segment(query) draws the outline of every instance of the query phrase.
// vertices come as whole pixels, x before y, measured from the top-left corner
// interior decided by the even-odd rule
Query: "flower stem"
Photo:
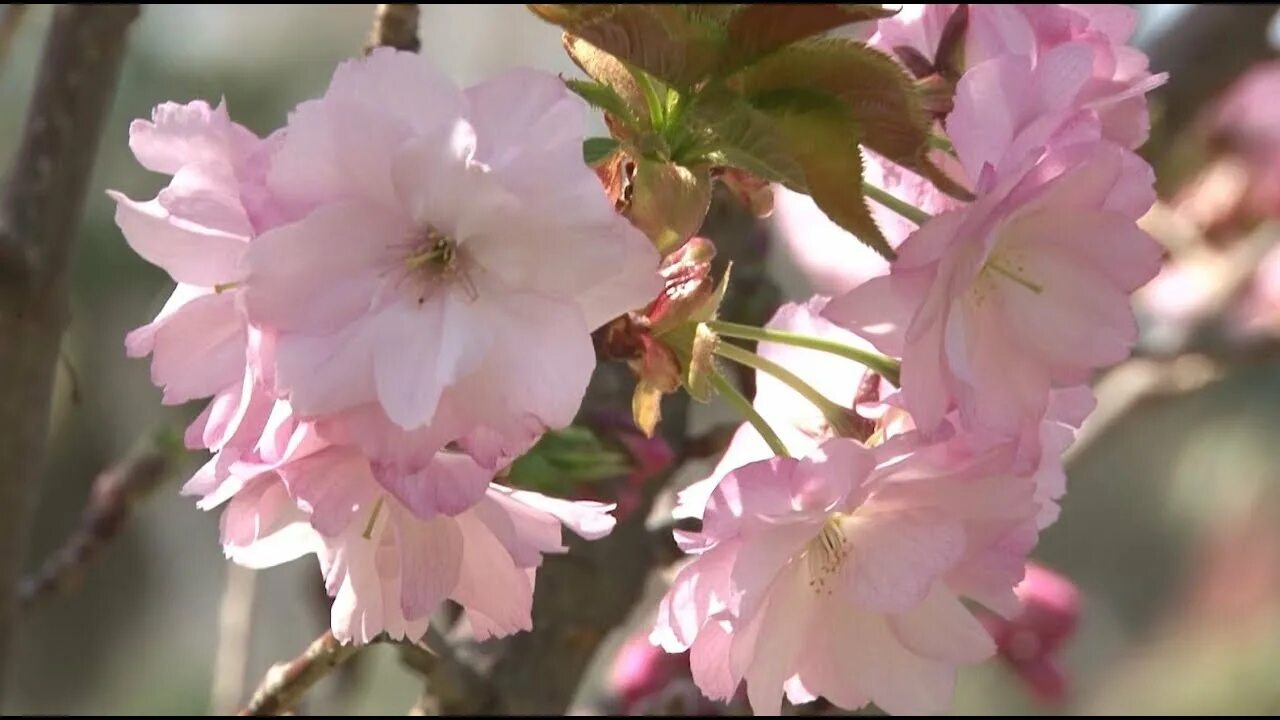
[[[922,225],[932,219],[931,215],[908,203],[899,199],[886,191],[871,184],[864,182],[862,188],[865,195],[917,225]]]
[[[722,336],[761,341],[771,342],[816,350],[837,355],[861,364],[879,374],[896,386],[899,386],[900,366],[898,361],[875,352],[865,350],[822,338],[722,321],[711,321],[706,323],[710,330]]]
[[[753,427],[763,438],[775,455],[788,458],[789,452],[779,437],[752,405],[717,369],[710,377],[711,384]]]
[[[842,435],[848,435],[848,411],[829,399],[801,378],[780,365],[764,357],[733,344],[721,342],[716,348],[715,353],[727,359],[768,374],[788,386],[815,406],[832,426]]]

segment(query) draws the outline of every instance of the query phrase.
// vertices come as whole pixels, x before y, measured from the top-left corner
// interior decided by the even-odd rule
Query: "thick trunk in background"
[[[43,468],[53,379],[68,311],[67,274],[70,249],[78,227],[98,141],[114,92],[124,50],[126,29],[139,12],[137,5],[62,5],[55,7],[21,141],[0,198],[0,679],[2,683],[16,620],[18,586],[22,574],[39,478]]]

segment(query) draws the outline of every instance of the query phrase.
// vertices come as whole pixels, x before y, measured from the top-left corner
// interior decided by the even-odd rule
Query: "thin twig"
[[[135,505],[148,495],[168,477],[173,467],[175,454],[166,448],[154,447],[125,460],[102,473],[94,481],[79,527],[56,552],[47,559],[36,573],[23,579],[20,587],[21,605],[25,610],[43,598],[66,590],[81,577],[85,569],[111,542],[120,532],[133,512]]]
[[[0,198],[0,356],[0,506],[0,661],[0,678],[4,673],[40,474],[43,470],[53,383],[60,342],[68,319],[67,262],[82,212],[98,142],[115,88],[124,52],[126,30],[139,12],[138,5],[66,5],[55,7],[22,136],[7,177],[9,182]]]
[[[367,54],[377,47],[390,47],[402,50],[416,52],[420,50],[421,45],[418,33],[420,10],[419,4],[378,4],[375,9],[373,26],[367,41],[365,52]]]
[[[252,616],[257,572],[228,561],[226,581],[219,611],[219,631],[211,693],[211,710],[213,715],[226,715],[235,710],[242,703],[252,627]]]
[[[247,706],[239,712],[239,716],[275,716],[289,711],[299,700],[305,692],[335,668],[354,655],[361,647],[351,643],[342,644],[333,636],[331,631],[327,631],[295,659],[275,665],[269,670]]]

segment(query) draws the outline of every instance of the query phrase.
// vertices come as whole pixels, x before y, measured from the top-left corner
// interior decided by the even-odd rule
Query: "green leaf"
[[[894,252],[875,222],[861,190],[863,166],[860,145],[860,128],[844,102],[830,94],[809,90],[790,89],[774,91],[752,97],[752,104],[770,118],[803,171],[809,195],[828,217],[884,257],[892,260]]]
[[[584,40],[567,32],[562,35],[562,42],[566,52],[574,63],[594,81],[611,89],[630,110],[629,116],[637,122],[640,130],[652,130],[647,121],[648,115],[646,104],[646,99],[631,70],[621,61]]]
[[[530,9],[541,18],[556,25],[618,59],[634,65],[663,81],[681,87],[690,87],[709,74],[723,51],[724,41],[718,26],[704,18],[691,15],[679,5],[633,4],[588,5],[584,4],[565,5],[529,5]]]
[[[564,79],[565,85],[591,105],[612,115],[633,133],[641,132],[642,122],[625,100],[610,87],[599,82],[570,79]]]
[[[579,426],[571,426],[561,430],[548,432],[525,454],[511,464],[505,481],[514,487],[554,493],[564,493],[572,490],[575,485],[626,476],[634,469],[632,459],[626,453],[608,446],[590,429]]]
[[[841,38],[824,38],[795,44],[771,54],[734,77],[745,96],[754,97],[782,90],[801,89],[816,90],[836,96],[845,102],[862,135],[862,142],[869,148],[898,164],[921,173],[945,192],[967,194],[965,190],[952,181],[928,160],[929,139],[932,129],[932,120],[922,107],[911,77],[890,57],[861,43]]]
[[[727,25],[728,51],[720,66],[721,72],[732,72],[786,46],[852,23],[889,17],[896,13],[879,5],[865,4],[806,4],[792,3],[782,4],[761,3],[744,6],[729,19]]]
[[[740,168],[772,182],[779,182],[802,192],[806,189],[803,172],[769,118],[754,108],[739,96],[720,86],[705,89],[695,97],[686,116],[689,122],[698,124],[704,136],[700,147],[692,152],[705,154],[714,164]]]
[[[600,164],[619,148],[619,143],[615,138],[593,137],[584,139],[583,144],[583,157],[586,164],[594,167]]]

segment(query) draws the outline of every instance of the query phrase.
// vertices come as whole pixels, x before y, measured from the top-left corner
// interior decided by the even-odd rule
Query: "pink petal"
[[[963,527],[957,521],[941,518],[929,518],[896,513],[883,515],[875,515],[845,524],[845,532],[848,543],[856,553],[856,560],[843,565],[842,582],[858,605],[884,612],[905,612],[924,600],[935,581],[960,560],[964,552],[965,535]]]
[[[494,473],[477,464],[470,457],[460,453],[439,452],[427,467],[417,472],[401,471],[394,467],[382,467],[375,473],[379,483],[393,494],[414,514],[425,521],[439,514],[456,515],[475,505],[485,493]]]
[[[936,583],[921,603],[904,613],[888,616],[888,623],[895,636],[912,652],[927,658],[955,664],[972,664],[986,659],[995,654],[995,644],[986,629],[960,601],[957,597],[940,583]]]
[[[404,512],[394,512],[401,573],[401,590],[400,605],[406,619],[426,618],[453,591],[459,579],[463,557],[463,535],[456,522],[445,518],[424,521]]]
[[[212,287],[221,283],[232,283],[241,279],[240,260],[247,247],[246,238],[203,226],[173,215],[157,201],[136,202],[115,191],[108,191],[108,195],[117,202],[115,220],[132,249],[149,262],[162,268],[176,281],[204,287]]]
[[[403,218],[365,204],[339,203],[321,207],[302,220],[268,231],[254,240],[246,257],[248,276],[244,297],[249,316],[255,323],[284,330],[319,335],[339,331],[369,310],[381,285],[388,280],[381,275],[391,269],[385,243],[388,238],[411,238],[413,231]]]

